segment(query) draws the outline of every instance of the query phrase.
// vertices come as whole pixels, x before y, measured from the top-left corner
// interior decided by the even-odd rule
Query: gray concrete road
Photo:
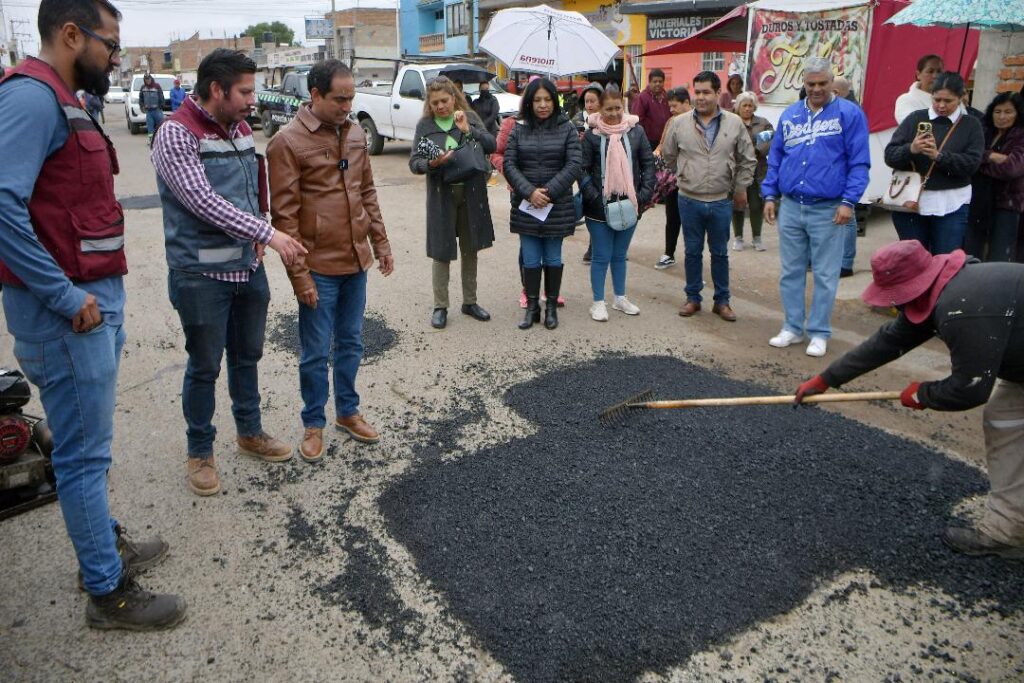
[[[396,346],[363,367],[359,379],[364,413],[384,434],[379,447],[364,447],[332,434],[324,464],[263,464],[236,454],[225,382],[218,387],[217,448],[224,494],[203,500],[189,493],[184,484],[184,425],[179,409],[185,351],[178,320],[167,299],[160,208],[128,211],[128,340],[122,365],[110,486],[113,511],[137,536],[160,532],[172,545],[169,558],[141,579],[146,588],[185,594],[190,618],[171,633],[137,635],[93,632],[83,625],[85,597],[75,589],[75,560],[55,504],[0,523],[0,669],[5,680],[343,680],[348,681],[511,680],[508,668],[449,610],[445,593],[423,578],[411,553],[392,538],[376,501],[389,484],[413,467],[431,423],[473,394],[487,413],[485,426],[448,436],[465,449],[483,448],[535,431],[501,401],[504,390],[535,375],[543,365],[571,365],[607,352],[670,355],[787,393],[885,321],[859,302],[871,251],[895,237],[887,214],[875,216],[859,246],[856,276],[842,281],[834,322],[837,330],[825,361],[808,358],[800,347],[777,351],[766,344],[781,325],[776,232],[766,229],[767,252],[730,253],[736,324],[727,324],[708,312],[688,320],[676,316],[684,297],[682,264],[662,272],[652,269],[663,248],[663,212],[660,206],[644,217],[630,252],[629,296],[643,311],[635,319],[613,313],[608,324],[589,320],[589,271],[580,261],[588,239],[584,230],[566,241],[565,307],[558,331],[518,331],[517,240],[509,234],[505,183],[489,190],[498,242],[480,258],[480,301],[494,316],[486,325],[458,314],[458,275],[453,275],[453,309],[448,330],[431,330],[430,263],[424,254],[424,185],[407,170],[408,145],[390,142],[374,163],[381,204],[397,260],[392,278],[370,274],[368,309],[398,334]],[[669,669],[645,673],[642,681],[795,679],[787,664],[794,652],[804,661],[803,680],[881,680],[895,672],[912,681],[932,670],[917,657],[926,643],[948,641],[972,646],[958,651],[955,667],[977,680],[1022,680],[1024,620],[1019,612],[996,616],[942,610],[952,598],[926,585],[914,592],[856,591],[846,600],[822,600],[852,581],[872,582],[869,574],[826,577],[798,609],[750,628]],[[972,464],[982,459],[980,414],[913,413],[890,405],[864,404],[829,408],[856,420],[897,433]],[[296,357],[269,343],[261,367],[264,426],[270,432],[295,444],[302,434]],[[122,163],[116,190],[120,198],[153,196],[157,191],[144,136],[130,136],[115,110],[108,121]],[[943,377],[949,360],[936,341],[887,368],[852,384],[850,390],[901,389],[910,381]],[[270,329],[297,309],[278,256],[267,255],[273,295]],[[12,340],[0,334],[0,364],[13,364]],[[913,614],[913,627],[899,624]]]

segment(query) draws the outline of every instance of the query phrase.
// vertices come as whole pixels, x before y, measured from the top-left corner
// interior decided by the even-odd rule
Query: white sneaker
[[[672,257],[667,255],[662,255],[658,261],[655,265],[655,269],[662,270],[670,267],[676,264],[676,260]]]
[[[632,303],[624,296],[616,296],[612,307],[616,310],[620,311],[628,315],[638,315],[640,311],[639,307]]]
[[[755,251],[762,252],[767,251],[763,244],[761,238],[754,238],[752,241],[752,245]]]
[[[742,251],[746,248],[743,239],[735,238],[732,244],[732,249],[736,251]]]
[[[593,320],[600,322],[605,322],[609,320],[609,317],[605,301],[596,301],[598,302],[593,302],[590,308],[590,313]]]
[[[823,357],[827,351],[827,339],[820,337],[812,337],[807,347],[806,352],[807,355],[815,357]]]
[[[803,336],[794,334],[783,328],[778,335],[769,340],[770,345],[777,348],[784,348],[803,340]]]

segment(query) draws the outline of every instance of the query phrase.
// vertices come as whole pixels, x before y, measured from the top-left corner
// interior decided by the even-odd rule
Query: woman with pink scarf
[[[636,223],[621,230],[613,229],[606,218],[606,208],[609,203],[624,201],[631,203],[638,217],[651,203],[655,185],[655,169],[652,149],[637,116],[627,114],[621,91],[611,84],[601,95],[599,111],[590,115],[588,122],[590,126],[583,139],[583,177],[580,182],[584,201],[584,212],[592,246],[591,281],[594,301],[590,309],[592,320],[603,322],[609,319],[605,296],[605,282],[610,265],[615,298],[611,307],[627,315],[637,315],[640,309],[626,298],[626,259],[628,248],[636,228]]]

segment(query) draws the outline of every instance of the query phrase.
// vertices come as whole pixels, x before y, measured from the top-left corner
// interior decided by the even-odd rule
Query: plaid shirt
[[[231,236],[265,245],[269,243],[274,234],[274,228],[264,219],[238,209],[217,193],[210,184],[200,158],[198,141],[187,128],[171,119],[163,124],[153,143],[151,158],[157,172],[185,208],[205,222],[218,227]],[[219,273],[204,273],[207,277],[226,282],[241,283],[248,282],[252,271],[258,268],[260,260],[257,256],[248,270]],[[234,140],[245,136],[241,123],[236,123],[229,130],[230,139]],[[198,105],[192,98],[187,98],[182,106],[192,106],[201,110],[205,116],[213,120],[212,116]]]

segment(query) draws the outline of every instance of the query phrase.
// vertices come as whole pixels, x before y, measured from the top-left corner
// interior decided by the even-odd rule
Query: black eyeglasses
[[[88,29],[76,24],[76,26],[80,31],[104,44],[110,51],[108,59],[112,59],[115,54],[121,52],[121,47],[119,43],[111,39],[103,37]]]

